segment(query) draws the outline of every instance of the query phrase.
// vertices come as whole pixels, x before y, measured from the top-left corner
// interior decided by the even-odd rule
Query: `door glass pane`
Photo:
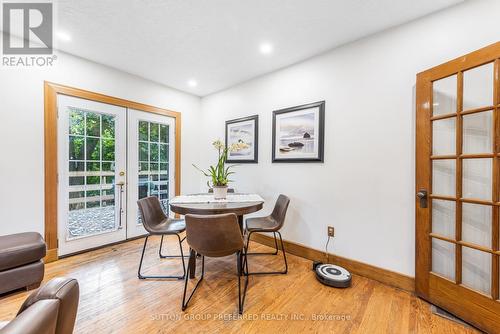
[[[493,62],[470,70],[464,72],[463,83],[463,109],[466,110],[489,106],[493,105],[493,79],[494,69]]]
[[[160,147],[160,162],[167,162],[168,160],[168,145],[166,144],[161,144]]]
[[[69,134],[76,135],[84,135],[84,130],[85,124],[84,117],[84,112],[79,110],[70,110],[69,113]]]
[[[487,200],[492,200],[492,159],[463,159],[463,198],[471,198]]]
[[[85,163],[81,161],[80,162],[70,161],[69,164],[69,170],[70,172],[74,172],[81,171],[79,172],[85,171]]]
[[[70,135],[68,139],[69,141],[69,160],[83,160],[85,152],[84,153],[85,137],[83,136],[72,136]]]
[[[444,277],[454,281],[455,279],[455,244],[451,243],[438,239],[432,238],[432,271],[437,274]]]
[[[169,192],[167,171],[168,167],[168,137],[169,126],[153,122],[143,121],[139,121],[138,126],[138,134],[139,166],[138,199],[144,198],[150,196],[155,196],[159,198],[164,212],[168,215],[169,209],[168,204]],[[141,218],[139,214],[138,223],[141,224]]]
[[[457,106],[456,102],[457,100],[457,76],[455,75],[439,80],[433,82],[433,115],[439,115],[444,114],[455,113]]]
[[[163,143],[168,143],[169,139],[169,128],[167,125],[161,124],[160,127],[160,142]]]
[[[108,115],[102,115],[102,137],[104,138],[108,138],[113,139],[115,136],[115,126],[114,122],[115,122],[114,116]]]
[[[139,135],[139,140],[142,141],[148,141],[149,139],[149,126],[148,122],[143,121],[139,121],[138,129]]]
[[[100,139],[98,138],[90,137],[86,137],[86,159],[89,160],[100,160]]]
[[[456,202],[452,201],[438,200],[432,200],[432,232],[443,236],[455,239],[455,216]]]
[[[115,159],[115,141],[112,139],[103,139],[102,142],[102,160],[105,161],[114,161]]]
[[[159,160],[159,148],[158,143],[151,143],[150,146],[150,161],[153,162],[157,163]]]
[[[456,117],[446,119],[434,121],[432,122],[433,126],[433,136],[432,140],[433,144],[433,155],[437,155],[456,154],[456,142],[455,129]]]
[[[462,284],[473,289],[489,295],[491,290],[491,255],[488,253],[466,247],[462,247]]]
[[[91,112],[85,112],[86,114],[86,136],[90,136],[99,137],[100,135],[100,127],[101,123],[100,120],[100,114],[95,113]]]
[[[436,195],[455,196],[456,192],[456,180],[455,176],[456,170],[456,160],[443,159],[441,160],[433,160],[432,167],[432,193]]]
[[[462,238],[464,241],[487,247],[491,247],[491,232],[492,210],[491,206],[467,203],[463,203],[462,210]]]
[[[140,142],[138,143],[139,153],[139,161],[148,162],[149,162],[149,146],[148,142]]]
[[[68,231],[68,239],[83,237],[105,232],[116,230],[115,212],[114,177],[115,151],[114,137],[115,131],[115,116],[106,115],[70,107],[68,111],[69,123],[69,161],[68,168],[69,186],[68,190],[69,214],[67,227]],[[106,162],[102,162],[103,158]]]
[[[492,111],[485,111],[487,112],[482,112],[463,116],[463,153],[492,153]]]
[[[159,124],[150,122],[149,124],[150,126],[150,141],[155,143],[159,142]]]

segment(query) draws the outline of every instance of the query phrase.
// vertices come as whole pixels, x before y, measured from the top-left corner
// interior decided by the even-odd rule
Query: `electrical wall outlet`
[[[330,237],[334,237],[335,231],[333,226],[328,226],[328,236]]]

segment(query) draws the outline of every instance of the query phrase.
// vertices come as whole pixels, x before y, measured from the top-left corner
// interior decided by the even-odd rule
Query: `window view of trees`
[[[75,108],[70,108],[69,113],[69,202],[69,221],[68,228],[71,236],[79,236],[115,229],[115,212],[114,208],[115,200],[114,172],[115,158],[115,116],[92,112]]]
[[[162,203],[165,212],[168,213],[168,187],[169,133],[169,126],[157,123],[144,121],[139,121],[138,127],[139,129],[138,133],[139,165],[139,198],[143,198],[149,196],[158,196]]]

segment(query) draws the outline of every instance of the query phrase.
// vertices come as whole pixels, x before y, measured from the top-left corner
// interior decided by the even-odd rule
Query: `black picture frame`
[[[258,163],[258,137],[259,125],[258,127],[259,115],[254,115],[246,117],[225,121],[225,142],[226,148],[228,145],[228,131],[229,125],[250,121],[254,121],[254,149],[253,151],[254,155],[252,159],[227,159],[226,162],[231,163]]]
[[[324,142],[325,110],[325,101],[320,101],[312,103],[297,106],[273,111],[272,132],[272,163],[287,163],[320,162],[320,163],[324,162]],[[318,128],[318,152],[317,157],[313,158],[284,158],[276,157],[276,135],[277,131],[276,126],[276,116],[282,114],[295,112],[312,108],[319,108],[318,117],[319,117]]]

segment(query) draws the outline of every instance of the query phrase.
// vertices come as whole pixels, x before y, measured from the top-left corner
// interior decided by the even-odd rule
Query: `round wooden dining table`
[[[229,213],[233,213],[237,215],[240,229],[243,235],[243,216],[261,210],[263,207],[264,201],[252,202],[246,202],[227,202],[223,203],[219,202],[205,203],[169,203],[172,212],[183,215],[192,214],[205,215],[209,215]],[[191,267],[192,269],[189,273],[190,278],[194,278],[196,267],[194,263]],[[190,256],[189,261],[196,262],[196,256]]]
[[[172,212],[183,215],[189,214],[208,215],[231,213],[237,214],[240,229],[243,233],[243,216],[261,210],[264,202],[229,202],[227,203],[180,203],[170,204],[170,208]]]

